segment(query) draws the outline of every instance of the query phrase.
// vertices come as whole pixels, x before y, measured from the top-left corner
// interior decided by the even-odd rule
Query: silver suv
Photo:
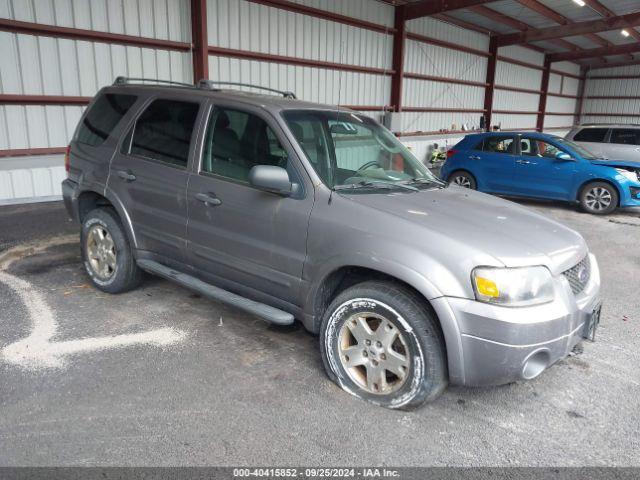
[[[564,137],[581,145],[597,156],[606,159],[631,161],[640,162],[640,125],[626,124],[589,124],[575,127]]]
[[[81,250],[87,274],[96,287],[111,294],[129,290],[140,284],[143,269],[281,326],[297,320],[320,337],[320,351],[329,377],[347,392],[387,408],[411,408],[437,397],[448,385],[493,385],[533,378],[570,352],[584,337],[593,337],[600,313],[598,264],[579,233],[509,201],[450,185],[435,178],[389,131],[368,117],[346,109],[299,101],[290,93],[263,95],[220,89],[217,83],[202,81],[198,87],[143,85],[121,78],[97,94],[78,125],[67,155],[68,178],[63,183],[64,200],[71,216],[81,224]]]

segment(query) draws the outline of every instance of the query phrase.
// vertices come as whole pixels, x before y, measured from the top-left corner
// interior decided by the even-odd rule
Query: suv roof
[[[635,124],[613,123],[589,123],[577,125],[573,128],[616,128],[620,127],[625,128],[640,128],[640,124]]]
[[[109,91],[127,90],[147,92],[151,91],[161,93],[174,93],[178,92],[191,96],[232,99],[263,107],[272,110],[288,110],[309,109],[336,110],[353,111],[350,109],[334,105],[324,104],[298,100],[292,92],[279,91],[255,85],[226,82],[217,82],[205,80],[201,80],[198,85],[150,79],[118,77],[112,86],[106,87]],[[217,88],[216,85],[229,85],[266,90],[274,93],[265,94],[232,89]],[[156,84],[132,83],[133,82],[156,82]]]

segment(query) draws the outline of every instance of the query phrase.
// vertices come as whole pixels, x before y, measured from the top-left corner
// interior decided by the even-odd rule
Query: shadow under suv
[[[142,270],[168,278],[208,296],[254,314],[274,324],[290,324],[296,319],[320,337],[320,351],[329,377],[349,393],[389,408],[410,408],[437,397],[448,385],[492,385],[533,378],[570,352],[583,337],[593,336],[600,312],[598,264],[578,233],[509,201],[450,185],[435,178],[390,132],[370,118],[346,109],[299,101],[290,93],[264,95],[219,89],[215,83],[203,80],[198,87],[143,85],[121,78],[97,94],[80,121],[66,156],[68,177],[63,183],[63,197],[71,217],[81,223],[81,247],[85,269],[96,287],[112,294],[132,289],[140,282]]]

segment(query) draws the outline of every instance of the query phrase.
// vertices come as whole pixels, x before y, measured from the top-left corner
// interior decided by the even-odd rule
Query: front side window
[[[640,129],[613,129],[611,136],[610,143],[629,145],[640,145]]]
[[[584,142],[601,143],[605,141],[606,136],[608,132],[608,128],[584,128],[574,136],[573,141]]]
[[[137,120],[134,129],[129,153],[181,167],[187,166],[192,134],[199,108],[199,104],[195,103],[164,99],[159,99],[152,102]]]
[[[212,113],[208,123],[205,139],[201,169],[204,172],[243,182],[248,182],[248,176],[252,167],[258,165],[269,165],[278,166],[290,170],[288,156],[286,151],[273,131],[263,119],[255,115],[238,110],[223,108],[215,108]]]
[[[483,151],[488,153],[509,154],[514,154],[514,136],[491,136],[484,139]]]
[[[564,151],[554,145],[543,140],[524,137],[521,141],[521,154],[524,156],[531,156],[543,158],[555,159],[557,154]]]
[[[283,116],[289,128],[311,165],[318,175],[329,188],[349,187],[386,188],[390,186],[400,188],[411,183],[439,183],[423,164],[389,131],[368,117],[349,112],[320,110],[284,111]]]
[[[97,98],[81,121],[76,138],[77,142],[93,146],[99,146],[106,140],[112,131],[135,102],[137,97],[133,95],[117,94],[105,94]]]

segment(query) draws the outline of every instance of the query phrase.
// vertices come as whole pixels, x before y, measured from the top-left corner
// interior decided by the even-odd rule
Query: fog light
[[[522,378],[529,380],[534,378],[541,374],[548,366],[550,361],[550,356],[548,350],[542,350],[535,352],[526,359],[522,370]]]

